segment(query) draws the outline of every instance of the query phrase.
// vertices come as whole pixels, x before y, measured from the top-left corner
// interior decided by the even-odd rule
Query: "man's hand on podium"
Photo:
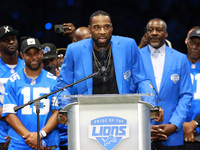
[[[58,115],[57,119],[58,117],[58,122],[61,124],[67,124],[67,114],[59,114],[58,112]]]
[[[156,113],[155,112],[154,121],[158,122],[162,122],[164,118],[164,110],[160,107],[159,106],[159,111],[160,112]]]

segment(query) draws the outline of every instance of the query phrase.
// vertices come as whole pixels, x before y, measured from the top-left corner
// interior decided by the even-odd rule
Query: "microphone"
[[[156,114],[159,114],[159,108],[162,107],[162,101],[158,93],[151,83],[149,83],[150,87],[154,90],[159,99],[158,103],[160,101],[161,102],[161,106],[159,107],[160,106],[155,106],[154,108],[150,110],[150,118],[153,119]]]
[[[106,61],[106,51],[104,47],[101,47],[99,50],[99,54],[100,58],[101,66],[100,72],[103,77],[103,82],[106,82],[107,77],[107,73],[106,66],[107,66]]]
[[[155,92],[158,97],[159,101],[157,102],[161,102],[161,106],[159,107],[162,107],[162,101],[158,93],[151,83],[149,83],[150,86]],[[157,107],[159,106],[154,106]]]

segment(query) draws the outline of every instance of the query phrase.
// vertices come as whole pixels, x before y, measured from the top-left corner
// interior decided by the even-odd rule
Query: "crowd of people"
[[[198,84],[200,69],[199,65],[200,55],[200,27],[196,26],[189,30],[185,42],[189,53],[186,55],[172,48],[171,43],[167,40],[168,34],[167,29],[167,25],[164,20],[157,18],[149,20],[146,26],[146,31],[138,46],[133,38],[112,35],[113,27],[111,17],[106,11],[98,10],[91,15],[88,27],[80,27],[76,29],[72,23],[64,23],[62,28],[66,29],[63,34],[67,34],[72,42],[65,48],[58,48],[52,43],[45,43],[41,44],[39,40],[33,37],[24,37],[22,41],[20,50],[18,50],[18,42],[17,38],[18,32],[8,25],[5,25],[0,28],[0,49],[1,53],[0,64],[0,133],[0,150],[11,150],[38,149],[52,149],[63,150],[68,148],[67,133],[67,116],[59,114],[59,110],[63,108],[68,104],[60,97],[64,95],[91,94],[117,94],[140,93],[155,93],[155,101],[146,101],[155,106],[159,106],[159,113],[151,122],[151,150],[196,150],[200,149],[200,112],[199,105],[200,94]],[[34,100],[41,96],[49,93],[91,75],[96,72],[99,72],[96,76],[66,89],[62,92],[53,94],[41,100],[30,104],[29,101]],[[103,49],[106,52],[103,59],[98,52]],[[28,105],[16,111],[15,107],[23,105],[28,103]],[[102,69],[102,61],[104,61],[105,70]],[[39,120],[39,135],[37,130]],[[150,85],[154,86],[155,90]]]

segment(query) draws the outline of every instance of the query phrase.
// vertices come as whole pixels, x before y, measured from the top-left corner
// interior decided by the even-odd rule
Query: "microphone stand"
[[[40,150],[40,139],[39,128],[40,130],[39,120],[40,106],[40,101],[36,101],[34,104],[36,108],[37,120],[37,140],[38,150]]]
[[[38,138],[37,140],[38,150],[40,150],[40,141],[39,126],[39,119],[40,107],[40,103],[39,101],[43,99],[47,99],[47,97],[60,91],[62,91],[69,87],[70,87],[78,83],[93,77],[99,74],[101,72],[99,71],[97,72],[96,72],[90,75],[89,76],[75,82],[71,84],[67,85],[66,85],[63,87],[48,94],[46,94],[37,98],[37,99],[30,101],[24,104],[19,106],[15,106],[14,109],[15,113],[16,112],[21,109],[28,105],[30,105],[34,103],[36,108],[37,120],[37,138]]]
[[[159,113],[159,108],[162,107],[162,101],[158,93],[154,87],[151,83],[149,83],[150,87],[154,90],[159,99],[160,103],[161,101],[161,106],[159,107],[160,106],[156,106],[152,109],[150,111],[151,116],[152,116],[156,116],[154,115]],[[153,118],[154,117],[152,117],[152,118]]]

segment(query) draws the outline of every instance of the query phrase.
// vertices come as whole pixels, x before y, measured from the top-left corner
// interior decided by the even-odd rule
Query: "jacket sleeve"
[[[73,58],[71,46],[69,45],[67,49],[67,51],[63,62],[61,68],[60,73],[57,84],[56,85],[54,88],[54,90],[57,90],[64,87],[65,86],[70,84],[73,83],[74,79],[73,61]],[[58,92],[57,94],[58,100],[58,104],[61,108],[65,107],[68,103],[67,103],[66,99],[61,98],[65,95],[71,95],[71,87],[70,87],[65,89],[61,92]]]
[[[132,78],[133,82],[130,84],[134,84],[132,85],[131,86],[131,90],[136,89],[137,89],[137,93],[147,93],[149,94],[154,93],[154,92],[150,85],[150,81],[147,75],[142,59],[141,55],[137,46],[134,40],[132,48],[132,59],[133,57],[132,66]],[[151,99],[145,99],[145,101],[155,106],[155,100]],[[134,92],[133,90],[132,92]]]

